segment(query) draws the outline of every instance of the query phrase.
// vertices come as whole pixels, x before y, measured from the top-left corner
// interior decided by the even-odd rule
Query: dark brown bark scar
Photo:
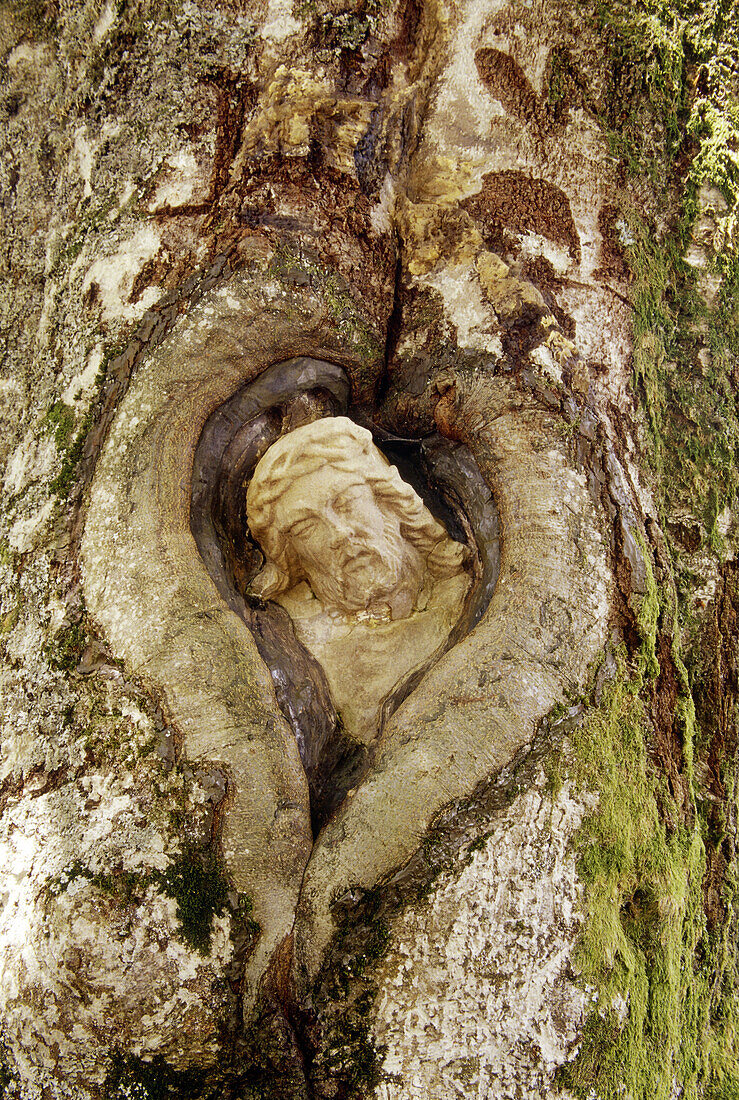
[[[547,180],[532,178],[513,170],[485,174],[480,192],[463,201],[461,205],[480,223],[484,237],[499,235],[504,228],[519,233],[531,232],[538,233],[564,248],[578,264],[581,259],[580,242],[568,199],[565,193]]]
[[[523,122],[535,121],[539,113],[539,99],[520,66],[510,55],[493,48],[482,48],[475,53],[475,62],[480,78],[493,95],[498,99],[506,111]]]

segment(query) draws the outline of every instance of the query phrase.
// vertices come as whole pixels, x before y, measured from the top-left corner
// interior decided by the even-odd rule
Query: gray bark
[[[614,66],[604,26],[567,3],[335,4],[117,3],[5,4],[0,12],[3,93],[3,323],[7,344],[1,396],[3,685],[0,964],[8,1097],[230,1096],[411,1098],[612,1095],[606,1069],[588,1085],[587,1058],[628,1035],[639,1005],[611,981],[621,940],[643,916],[653,942],[698,957],[701,932],[735,927],[727,885],[734,862],[735,647],[734,512],[716,507],[713,554],[697,505],[672,500],[647,460],[649,418],[631,381],[646,346],[632,328],[629,211],[669,220],[680,186],[625,178],[604,132]],[[193,464],[208,418],[273,365],[302,355],[345,371],[349,412],[385,439],[438,440],[459,465],[444,490],[484,556],[499,551],[499,573],[466,632],[389,710],[379,743],[360,763],[348,754],[335,716],[316,689],[329,765],[318,781],[299,748],[291,696],[277,694],[268,654],[293,645],[284,623],[267,640],[208,571],[191,526]],[[688,837],[677,886],[646,902],[647,857],[611,898],[614,924],[594,959],[598,883],[582,862],[609,845],[588,832],[613,790],[582,747],[602,720],[603,756],[631,737],[632,718],[645,740],[644,776],[655,838]],[[690,263],[702,273],[696,293],[712,309],[715,234],[730,213],[724,197],[704,184]],[[675,1035],[659,1087],[719,1096],[715,1063],[688,1080]],[[675,576],[690,568],[680,608],[689,610],[690,686],[677,641]],[[321,832],[311,818],[310,785],[332,785],[338,790]],[[259,411],[284,429],[290,408],[263,398]],[[618,691],[640,699],[639,721],[613,706]],[[319,675],[292,657],[282,662],[303,685]],[[622,1080],[652,1082],[637,1055]],[[716,352],[708,334],[697,331],[695,356]],[[727,947],[711,997],[735,965]],[[650,115],[644,148],[660,145],[659,127]],[[644,1024],[640,1052],[659,1042]]]

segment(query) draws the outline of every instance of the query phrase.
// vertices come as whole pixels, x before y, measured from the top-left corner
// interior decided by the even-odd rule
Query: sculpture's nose
[[[365,537],[365,533],[357,522],[350,522],[347,518],[334,514],[332,517],[331,524],[327,526],[329,544],[332,548],[341,546],[349,542],[361,541]]]

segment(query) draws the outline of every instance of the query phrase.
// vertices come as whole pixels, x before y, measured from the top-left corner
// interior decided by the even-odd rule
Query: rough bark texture
[[[575,5],[561,1],[315,2],[17,0],[0,8],[5,372],[0,383],[2,715],[0,978],[4,1049],[0,1086],[8,1098],[304,1097],[444,1100],[448,1097],[732,1097],[738,1091],[736,974],[737,478],[737,29],[726,5]],[[476,624],[389,710],[378,745],[346,774],[337,808],[318,834],[289,707],[244,617],[208,573],[191,528],[192,466],[207,418],[272,365],[301,356],[336,364],[348,377],[350,414],[401,448],[443,438],[470,474],[466,495],[438,482],[467,537],[494,549],[498,581]],[[501,527],[475,531],[491,493]],[[270,412],[278,432],[291,418],[284,401]]]

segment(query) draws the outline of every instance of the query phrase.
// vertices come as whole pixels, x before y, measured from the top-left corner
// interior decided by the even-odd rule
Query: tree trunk
[[[657,3],[389,2],[198,0],[12,0],[1,7],[5,365],[2,387],[2,913],[0,917],[5,1097],[252,1098],[733,1097],[739,1089],[736,1030],[737,473],[737,27],[723,7]],[[364,425],[470,545],[478,588],[444,653],[389,695],[377,741],[360,749],[343,729],[321,672],[296,639],[287,615],[243,592],[259,555],[244,533],[243,490],[260,452],[302,419],[340,412]]]

